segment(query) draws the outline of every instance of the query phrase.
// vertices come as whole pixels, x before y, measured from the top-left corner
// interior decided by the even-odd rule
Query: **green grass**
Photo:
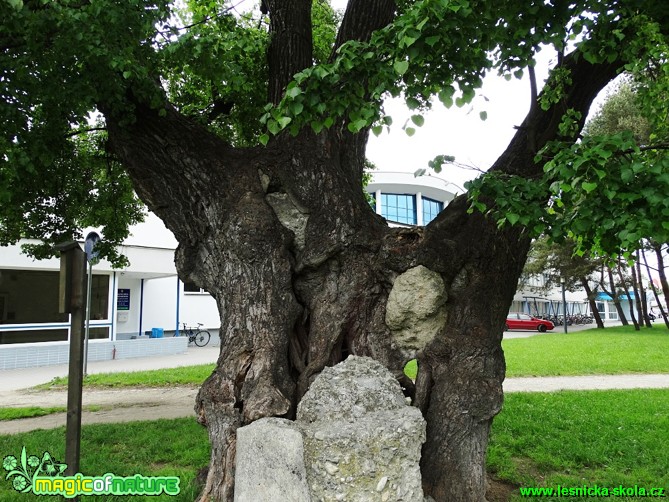
[[[656,326],[651,329],[642,328],[640,332],[635,331],[633,327],[614,327],[603,330],[592,329],[574,333],[548,333],[525,338],[503,340],[503,346],[507,368],[507,377],[645,373],[669,373],[669,331],[663,326]],[[405,374],[415,380],[418,368],[416,360],[410,360],[404,368]]]
[[[527,338],[503,340],[503,344],[506,360],[508,377],[607,374],[646,373],[669,373],[669,331],[663,326],[656,326],[651,329],[643,328],[639,333],[632,327],[614,327],[603,330],[593,329],[570,334],[558,333],[543,334]]]
[[[669,389],[648,389],[643,390],[589,391],[566,391],[555,393],[516,393],[506,395],[504,409],[494,420],[488,454],[488,469],[501,479],[520,486],[573,486],[594,485],[611,487],[624,486],[669,487],[669,450],[667,441],[669,426]],[[531,500],[520,496],[517,491],[515,500]],[[613,500],[630,500],[634,499],[616,498]],[[564,498],[560,500],[586,500]]]
[[[520,486],[623,486],[669,487],[669,455],[666,433],[669,428],[669,389],[644,390],[559,392],[555,393],[516,393],[507,395],[503,411],[494,420],[488,454],[488,470],[499,479]],[[197,471],[209,462],[209,447],[206,431],[190,418],[185,419],[84,426],[82,431],[81,472],[87,475],[101,475],[108,472],[125,476],[138,473],[147,476],[178,475],[181,480],[182,493],[176,498],[162,497],[157,500],[193,501],[199,491],[194,481]],[[64,460],[64,428],[0,437],[0,456],[19,454],[25,444],[28,454],[40,455],[46,450],[59,460]],[[0,502],[12,502],[19,499],[3,476],[0,480]],[[44,498],[21,494],[20,500],[38,501]],[[121,501],[123,497],[101,497],[100,501]],[[521,499],[516,490],[514,501],[533,499]],[[588,500],[562,498],[558,500]],[[634,500],[619,498],[613,500]]]
[[[176,497],[149,497],[153,500],[180,502],[193,502],[199,490],[194,481],[198,470],[208,464],[210,451],[206,431],[191,418],[173,420],[161,420],[120,424],[103,424],[84,426],[82,432],[80,472],[89,476],[96,476],[108,473],[124,476],[139,474],[146,476],[180,476],[181,494]],[[0,436],[0,458],[10,455],[19,456],[24,445],[28,454],[42,456],[46,450],[56,459],[64,461],[64,443],[65,431],[63,427],[51,430],[39,430],[23,434]],[[46,501],[46,497],[24,494],[18,495],[2,475],[0,479],[0,502],[31,501]],[[140,497],[95,497],[95,500],[106,501],[136,500]]]
[[[0,408],[0,421],[4,421],[11,420],[38,417],[67,411],[65,407],[7,407],[3,408]]]
[[[159,387],[182,386],[200,386],[213,370],[216,364],[204,364],[202,365],[188,366],[145,371],[110,373],[93,374],[84,378],[84,387],[104,387],[108,388],[123,387]],[[46,389],[67,387],[67,377],[57,377],[50,382],[37,386],[37,388]]]
[[[0,421],[4,421],[21,419],[39,417],[57,413],[67,412],[67,407],[6,407],[4,408],[0,408]],[[83,411],[94,412],[101,411],[105,407],[98,405],[87,405],[83,406]]]

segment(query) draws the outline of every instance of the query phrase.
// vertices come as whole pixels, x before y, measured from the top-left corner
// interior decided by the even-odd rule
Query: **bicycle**
[[[199,325],[195,328],[186,326],[186,323],[182,323],[183,325],[183,334],[188,336],[188,344],[193,343],[198,347],[202,347],[206,346],[209,342],[211,337],[210,333],[206,330],[200,328],[204,325],[201,323],[196,323]],[[178,335],[181,336],[181,333]]]

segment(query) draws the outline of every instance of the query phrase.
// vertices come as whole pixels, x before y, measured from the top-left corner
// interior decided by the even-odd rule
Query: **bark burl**
[[[212,449],[208,475],[200,500],[232,500],[234,486],[235,430],[264,416],[294,418],[297,403],[323,367],[338,363],[351,354],[374,357],[401,377],[407,354],[393,340],[385,321],[388,297],[396,277],[420,265],[441,276],[445,287],[444,313],[438,333],[418,354],[420,371],[416,385],[404,381],[429,424],[421,465],[425,493],[438,501],[481,501],[485,495],[485,454],[491,421],[501,407],[505,365],[501,346],[502,330],[530,242],[519,228],[499,229],[479,213],[467,214],[467,200],[458,197],[426,228],[392,229],[368,207],[361,189],[367,131],[351,135],[342,122],[317,135],[307,130],[294,137],[283,135],[263,148],[233,148],[168,107],[164,116],[137,102],[135,124],[122,126],[108,115],[110,145],[127,166],[139,197],[162,219],[179,241],[175,259],[180,277],[206,289],[216,299],[220,314],[222,343],[217,367],[201,388],[195,405],[199,421],[208,428]],[[572,84],[563,103],[547,111],[534,107],[493,169],[535,178],[542,168],[532,160],[537,150],[558,136],[558,124],[566,107],[586,113],[596,93],[616,74],[614,65],[594,65],[567,57],[561,62],[572,70]],[[267,0],[271,20],[272,42],[268,54],[270,70],[269,98],[276,103],[293,74],[311,64],[310,0]],[[351,0],[337,43],[352,39],[362,40],[393,19],[394,3],[384,0]]]

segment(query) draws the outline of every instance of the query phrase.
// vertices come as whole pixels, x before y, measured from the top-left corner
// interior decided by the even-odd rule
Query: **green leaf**
[[[288,88],[286,92],[286,96],[290,98],[294,98],[302,94],[302,91],[300,87],[296,85],[292,85],[294,86]]]
[[[373,134],[378,137],[382,133],[383,127],[384,126],[378,125],[371,128]]]
[[[417,38],[412,37],[408,36],[404,36],[401,41],[400,46],[407,47],[411,46],[412,45],[416,42]]]
[[[283,129],[289,125],[292,120],[292,118],[290,117],[281,117],[278,121],[280,128]]]
[[[481,120],[483,121],[487,120],[487,112],[485,111],[481,111],[479,114]]]
[[[416,114],[411,116],[411,120],[416,126],[421,127],[424,125],[424,117],[421,115]]]
[[[324,126],[323,123],[315,121],[310,124],[313,131],[317,134],[319,134],[322,130]]]
[[[420,101],[415,98],[409,96],[406,100],[407,107],[411,110],[417,109],[420,105]]]
[[[596,189],[598,185],[596,184],[598,183],[583,182],[582,184],[582,188],[588,193],[590,193]]]
[[[367,121],[364,119],[359,119],[348,123],[348,130],[352,133],[356,133],[363,129],[363,128],[367,126]]]
[[[299,115],[303,110],[304,109],[304,105],[300,102],[294,102],[290,103],[289,108],[292,114],[295,116]]]
[[[267,128],[270,132],[271,134],[275,135],[279,133],[281,128],[280,127],[277,121],[273,119],[269,119],[267,123]]]
[[[404,75],[408,69],[409,65],[409,61],[395,61],[393,67],[395,71],[398,75]]]
[[[505,215],[507,220],[513,225],[519,221],[520,217],[518,214],[514,213],[508,213]]]
[[[406,127],[405,129],[405,133],[410,137],[414,135],[416,131],[415,128],[410,127]]]
[[[259,142],[264,146],[266,146],[270,138],[268,134],[264,133],[259,138]]]

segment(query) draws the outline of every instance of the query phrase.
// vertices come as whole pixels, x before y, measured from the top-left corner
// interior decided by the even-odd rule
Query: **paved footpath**
[[[123,422],[164,418],[195,417],[194,405],[197,388],[182,386],[169,388],[91,389],[83,389],[83,407],[96,405],[97,411],[83,411],[82,424],[110,422]],[[648,388],[669,388],[669,374],[595,375],[590,376],[510,378],[504,382],[504,392],[551,392],[563,390],[592,390]],[[67,406],[67,394],[65,390],[49,391],[38,391],[29,388],[50,381],[57,376],[67,376],[67,365],[19,370],[0,370],[0,407],[38,406],[42,407]],[[212,363],[216,361],[219,349],[215,347],[189,348],[188,352],[180,355],[119,360],[89,363],[88,374],[111,372],[134,371]],[[10,434],[38,429],[65,426],[65,413],[58,413],[42,417],[0,422],[0,434]]]

